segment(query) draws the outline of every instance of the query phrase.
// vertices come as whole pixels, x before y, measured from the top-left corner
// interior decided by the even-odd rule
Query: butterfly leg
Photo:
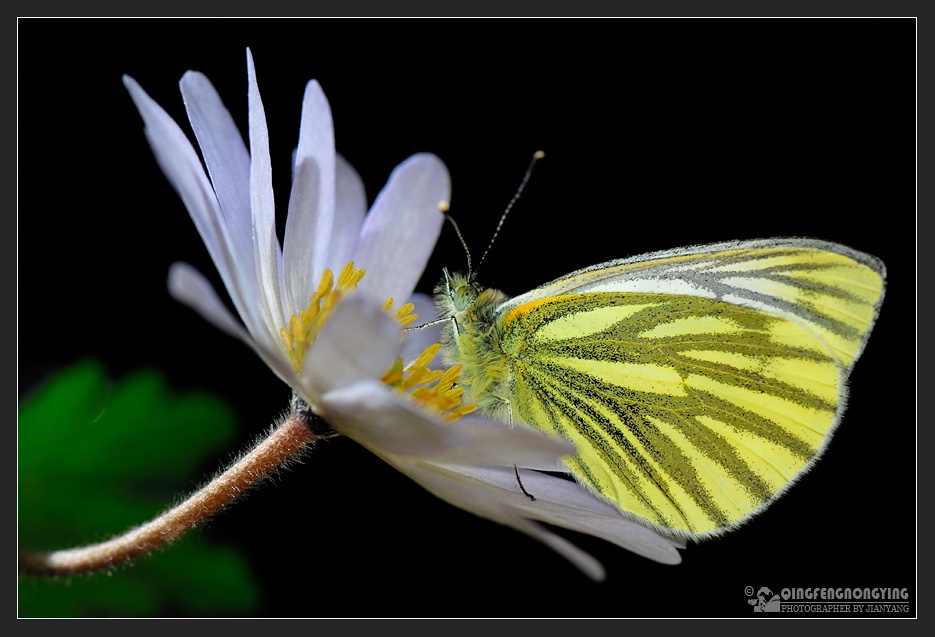
[[[528,492],[527,492],[522,483],[517,467],[514,463],[514,469],[516,480],[523,494],[528,497],[532,502],[536,501],[536,498]]]
[[[526,496],[532,501],[536,501],[536,498],[528,492],[526,490],[522,483],[520,476],[518,472],[518,468],[514,463],[514,471],[516,479],[522,493]],[[509,423],[512,428],[512,407],[510,403],[507,403],[508,409],[509,419]]]

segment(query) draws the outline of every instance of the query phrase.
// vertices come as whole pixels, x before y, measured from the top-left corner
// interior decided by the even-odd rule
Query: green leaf
[[[20,406],[18,435],[19,493],[19,546],[24,549],[43,550],[66,548],[101,541],[151,519],[203,476],[196,473],[204,460],[210,460],[229,447],[235,430],[235,418],[229,407],[217,398],[203,393],[173,394],[158,371],[141,371],[115,384],[108,383],[101,364],[86,361],[60,373]],[[233,549],[211,544],[194,532],[162,551],[115,571],[62,579],[19,577],[19,615],[24,617],[105,616],[152,616],[161,614],[224,615],[248,615],[260,598],[245,560]]]

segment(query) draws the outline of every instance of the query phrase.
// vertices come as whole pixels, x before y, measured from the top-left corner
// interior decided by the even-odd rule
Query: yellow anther
[[[441,377],[444,372],[440,370],[427,371],[427,372],[422,377],[420,381],[423,384],[430,384],[435,382]]]
[[[337,284],[339,288],[344,286],[345,282],[354,270],[354,266],[353,262],[348,262],[342,269],[339,274],[337,280]]]
[[[458,398],[462,395],[464,391],[464,387],[454,387],[438,393],[440,397],[450,398],[454,399]]]
[[[453,422],[459,419],[464,415],[466,415],[478,409],[478,405],[474,404],[469,404],[454,408],[441,415],[444,422],[449,423]]]
[[[304,323],[294,314],[290,319],[289,330],[296,346],[301,345],[305,338],[305,328],[302,323]]]
[[[354,262],[348,262],[341,271],[338,277],[337,286],[340,289],[349,289],[355,287],[358,282],[362,279],[365,274],[365,270],[361,269],[354,269]]]
[[[387,372],[380,381],[386,384],[394,387],[399,385],[404,375],[403,365],[401,360],[397,359],[393,366]]]
[[[446,370],[436,385],[436,391],[440,393],[448,389],[459,379],[459,375],[462,368],[461,364],[453,367]]]
[[[456,381],[459,376],[462,369],[462,365],[456,365],[446,370],[439,382],[440,384],[447,383],[452,383]]]
[[[468,414],[473,412],[479,409],[479,405],[475,404],[466,404],[453,409],[452,412],[457,414],[459,416]]]
[[[430,362],[441,349],[441,345],[436,343],[424,350],[409,367],[409,369],[420,367],[427,367]]]
[[[427,370],[423,367],[412,369],[408,376],[402,381],[402,388],[406,390],[409,389],[422,382],[420,379]]]
[[[397,318],[402,319],[411,313],[415,308],[414,304],[408,303],[400,307],[397,311]]]
[[[405,327],[412,323],[418,319],[419,315],[415,313],[410,314],[406,315],[397,319],[401,327]]]
[[[401,382],[403,377],[404,373],[402,369],[398,369],[392,371],[388,373],[381,379],[383,383],[389,385],[394,386]]]
[[[315,293],[310,298],[309,304],[305,309],[300,312],[300,317],[303,323],[310,324],[311,322],[319,312],[319,301],[320,297]]]
[[[417,399],[423,397],[427,395],[434,397],[434,393],[427,386],[421,386],[414,389],[410,394],[410,398]]]
[[[294,340],[292,336],[289,331],[285,328],[281,328],[280,333],[285,345],[287,351],[291,354],[294,349]]]
[[[322,299],[320,307],[320,312],[323,313],[330,311],[342,297],[341,289],[337,288]]]
[[[329,269],[325,268],[323,275],[319,285],[316,291],[310,299],[310,303],[316,303],[317,300],[322,298],[331,292],[334,279],[333,273]]]
[[[433,406],[437,408],[438,410],[443,412],[453,408],[458,405],[460,401],[449,397],[445,397],[439,396],[433,402]]]

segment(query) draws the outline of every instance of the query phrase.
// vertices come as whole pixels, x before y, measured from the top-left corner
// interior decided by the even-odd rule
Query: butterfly
[[[578,482],[631,517],[678,538],[701,539],[728,531],[764,510],[816,463],[841,420],[846,402],[848,377],[866,344],[884,296],[886,270],[881,260],[839,244],[804,238],[776,238],[692,246],[607,262],[573,272],[515,298],[477,284],[471,274],[448,274],[436,289],[435,303],[445,322],[441,346],[448,365],[460,364],[465,401],[477,403],[488,416],[573,441],[578,453],[564,461]]]

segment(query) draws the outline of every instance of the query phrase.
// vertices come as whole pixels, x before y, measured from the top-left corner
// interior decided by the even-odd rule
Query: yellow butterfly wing
[[[878,259],[836,244],[804,239],[777,239],[698,246],[615,261],[578,271],[497,307],[498,344],[509,367],[509,400],[512,419],[572,440],[580,452],[566,463],[579,480],[626,512],[682,536],[700,537],[724,531],[763,509],[814,463],[840,420],[845,405],[847,376],[865,344],[884,296],[885,267]]]

